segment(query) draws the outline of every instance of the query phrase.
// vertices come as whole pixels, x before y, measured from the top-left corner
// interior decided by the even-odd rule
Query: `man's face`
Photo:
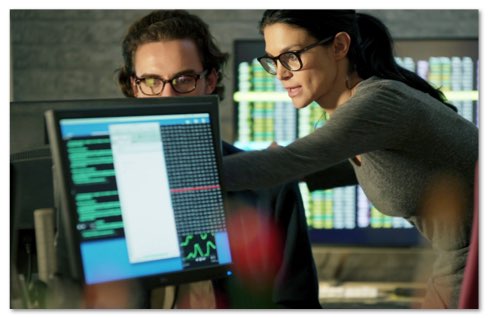
[[[174,40],[154,42],[144,44],[138,47],[135,54],[134,63],[135,74],[137,78],[153,78],[165,80],[170,80],[180,75],[188,75],[187,79],[204,71],[195,43],[192,40],[185,39],[181,40]],[[210,71],[205,75],[196,80],[196,85],[193,91],[186,93],[180,93],[176,91],[169,82],[165,84],[163,89],[158,95],[152,96],[148,96],[141,91],[140,86],[136,84],[135,77],[131,81],[135,97],[139,98],[156,97],[164,97],[184,95],[185,96],[199,96],[213,93],[215,88],[217,75],[214,71]]]

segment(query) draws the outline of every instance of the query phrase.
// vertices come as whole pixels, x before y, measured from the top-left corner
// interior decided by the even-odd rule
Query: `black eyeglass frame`
[[[277,75],[277,61],[280,61],[281,65],[290,71],[298,71],[303,68],[303,63],[300,56],[303,53],[315,47],[326,43],[335,38],[335,34],[324,39],[307,46],[299,50],[289,51],[284,52],[275,57],[273,57],[266,55],[259,57],[258,60],[265,70],[269,73],[273,75]],[[291,54],[296,57],[298,61],[300,66],[296,69],[292,69],[288,64],[281,61],[281,57],[287,54]],[[266,67],[270,65],[266,63],[265,60],[270,60],[274,62],[275,70],[273,71]]]
[[[209,70],[203,70],[202,72],[198,73],[181,74],[177,75],[170,79],[166,80],[162,78],[158,77],[139,77],[136,75],[134,75],[135,83],[143,94],[147,96],[156,96],[160,95],[164,88],[167,83],[169,83],[174,91],[180,94],[185,94],[193,92],[196,88],[198,80],[205,77]],[[154,78],[160,80],[163,84],[161,89],[158,93],[148,94],[141,89],[141,82],[148,78]],[[174,81],[183,76],[191,77],[194,79],[194,83],[193,88],[187,91],[180,91],[175,88]]]

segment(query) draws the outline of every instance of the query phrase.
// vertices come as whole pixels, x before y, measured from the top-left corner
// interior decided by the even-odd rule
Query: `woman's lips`
[[[301,86],[297,86],[293,87],[286,87],[287,92],[289,97],[292,98],[298,95],[301,91]]]

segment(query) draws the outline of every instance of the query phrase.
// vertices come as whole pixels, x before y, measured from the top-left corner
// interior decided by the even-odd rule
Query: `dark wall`
[[[11,78],[10,99],[15,101],[38,100],[101,98],[123,97],[118,88],[114,71],[122,64],[121,49],[121,41],[129,25],[149,12],[148,10],[12,10],[10,14],[11,50]],[[478,10],[363,10],[380,18],[389,28],[394,38],[468,38],[478,37],[479,15]],[[263,10],[189,10],[199,15],[210,25],[211,30],[222,49],[232,53],[234,39],[254,39],[261,38],[256,27]],[[227,90],[225,99],[222,103],[222,131],[224,139],[233,140],[232,126],[233,110],[232,102],[233,72],[232,57],[226,71],[225,83]]]

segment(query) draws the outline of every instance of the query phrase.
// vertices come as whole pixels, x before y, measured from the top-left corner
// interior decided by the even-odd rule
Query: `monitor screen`
[[[207,279],[230,274],[229,268],[232,261],[227,233],[223,190],[221,186],[221,156],[217,96],[200,97],[180,97],[172,99],[119,99],[120,108],[89,110],[82,107],[90,101],[76,102],[81,110],[47,111],[46,119],[54,166],[55,178],[60,186],[61,210],[67,242],[71,275],[88,285],[128,279],[139,279],[157,285]]]
[[[265,42],[261,39],[252,40],[244,39],[234,41],[234,69],[235,79],[234,94],[236,139],[233,145],[244,150],[257,150],[266,148],[274,141],[283,146],[310,133],[327,122],[327,117],[318,104],[314,103],[297,111],[276,77],[266,73],[256,58],[265,54]],[[300,183],[300,189],[304,204],[310,237],[312,243],[334,246],[387,247],[424,245],[425,241],[411,224],[402,218],[386,216],[374,207],[359,186],[355,185],[324,190],[309,191],[305,183]],[[442,87],[446,97],[457,107],[459,115],[477,124],[479,108],[478,99],[478,38],[467,39],[395,40],[398,64],[416,73],[437,87]]]

